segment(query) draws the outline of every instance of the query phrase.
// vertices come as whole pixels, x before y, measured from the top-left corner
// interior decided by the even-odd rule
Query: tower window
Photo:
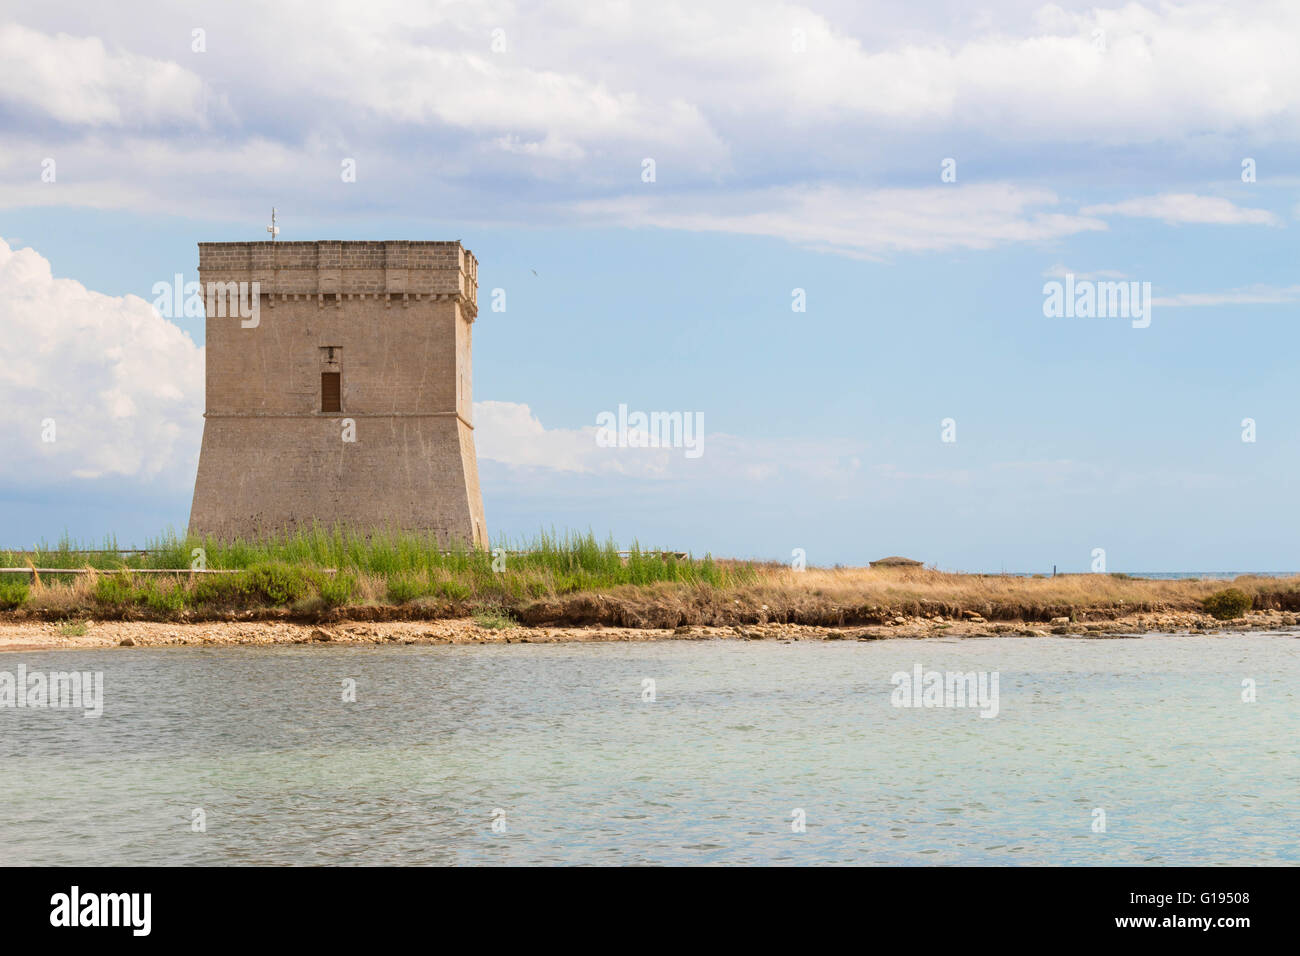
[[[319,347],[321,378],[321,412],[341,412],[341,374],[342,368],[341,355],[342,349],[338,346],[323,346]]]
[[[331,372],[327,371],[321,373],[321,412],[341,412],[341,372]]]

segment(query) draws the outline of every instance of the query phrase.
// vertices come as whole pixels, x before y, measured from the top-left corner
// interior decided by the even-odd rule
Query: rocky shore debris
[[[487,644],[688,640],[801,641],[862,641],[992,636],[1106,638],[1135,637],[1147,634],[1227,634],[1252,631],[1286,631],[1300,627],[1300,614],[1285,611],[1261,610],[1231,621],[1217,621],[1205,613],[1187,611],[1136,613],[1092,621],[1055,617],[1046,624],[1022,621],[991,621],[975,611],[956,617],[894,614],[878,624],[847,626],[804,625],[773,622],[745,625],[680,625],[668,627],[546,626],[483,627],[472,618],[389,621],[342,621],[325,626],[284,621],[228,621],[191,623],[126,621],[88,621],[85,628],[65,629],[57,622],[0,622],[0,651],[45,648],[278,645],[325,645],[329,646]]]

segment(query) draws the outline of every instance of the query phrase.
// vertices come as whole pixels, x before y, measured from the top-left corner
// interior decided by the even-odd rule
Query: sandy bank
[[[274,621],[180,623],[118,621],[86,622],[84,635],[55,622],[0,623],[0,651],[181,646],[310,645],[325,647],[348,645],[411,645],[653,641],[674,640],[863,640],[1006,636],[1066,636],[1112,638],[1158,633],[1227,633],[1300,629],[1300,616],[1292,612],[1252,611],[1240,620],[1221,622],[1197,612],[1139,613],[1101,621],[1055,622],[1047,624],[898,616],[889,623],[862,627],[829,627],[776,623],[723,626],[687,626],[675,628],[569,627],[534,627],[484,628],[468,618],[421,621],[345,622],[324,625]]]

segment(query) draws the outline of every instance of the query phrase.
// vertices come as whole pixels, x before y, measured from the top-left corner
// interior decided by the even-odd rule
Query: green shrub
[[[412,601],[426,593],[426,588],[412,576],[402,575],[390,579],[387,583],[387,599],[390,603],[403,604]]]
[[[77,637],[84,636],[88,631],[88,625],[83,621],[74,621],[62,623],[59,627],[59,632],[62,636],[73,637]]]
[[[323,575],[318,587],[320,597],[323,603],[330,607],[345,605],[351,601],[357,589],[357,579],[352,575],[340,572],[333,575]]]
[[[251,590],[272,604],[286,605],[298,600],[310,592],[311,584],[309,576],[303,569],[283,563],[270,563],[253,566],[248,573],[248,585]]]
[[[248,573],[235,574],[210,574],[198,575],[193,589],[189,593],[189,600],[195,605],[219,606],[241,604],[245,603],[252,591]]]
[[[175,582],[166,588],[155,585],[142,590],[145,605],[156,612],[165,613],[172,613],[180,611],[184,606],[186,597],[184,589],[179,582]]]
[[[23,581],[12,580],[6,581],[0,579],[0,609],[9,609],[17,607],[27,600],[29,593],[29,585]]]
[[[132,580],[132,576],[127,574],[107,574],[99,577],[96,581],[93,593],[95,602],[112,607],[121,607],[135,603],[137,596],[136,589]]]
[[[471,587],[463,582],[451,581],[443,581],[438,584],[435,592],[450,600],[464,601],[469,599],[472,593]]]
[[[1240,589],[1234,588],[1229,588],[1209,596],[1203,600],[1202,604],[1205,611],[1218,620],[1224,620],[1242,617],[1253,604],[1252,598]]]

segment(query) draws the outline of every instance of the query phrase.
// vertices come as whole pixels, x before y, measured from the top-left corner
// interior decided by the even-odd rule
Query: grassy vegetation
[[[0,580],[0,610],[6,610],[17,607],[25,603],[30,593],[30,589],[26,580]]]
[[[0,565],[127,571],[74,576],[43,572],[30,586],[28,575],[0,575],[0,612],[63,620],[123,617],[167,620],[282,615],[317,618],[334,613],[356,618],[476,616],[485,627],[556,624],[640,627],[781,622],[828,626],[879,623],[900,615],[954,618],[973,612],[990,621],[1098,620],[1145,612],[1208,613],[1228,620],[1252,608],[1300,611],[1300,579],[1240,577],[1224,592],[1224,582],[1209,580],[1149,580],[1121,574],[1079,574],[1054,577],[952,574],[920,569],[812,568],[799,573],[783,565],[679,557],[635,548],[623,555],[613,541],[598,542],[593,535],[545,535],[491,553],[464,548],[442,549],[431,539],[402,535],[364,537],[320,528],[264,541],[225,543],[167,536],[148,545],[149,554],[118,554],[112,541],[104,545],[109,553],[87,554],[68,540],[34,554],[0,553]],[[201,557],[207,568],[238,572],[227,574],[150,574],[129,572],[190,566]]]
[[[145,553],[122,553],[111,539],[96,553],[66,539],[53,546],[40,546],[34,553],[0,552],[0,567],[89,568],[108,573],[79,575],[42,573],[30,587],[28,575],[0,575],[0,609],[21,608],[69,617],[77,612],[167,618],[255,609],[284,608],[311,615],[342,606],[393,605],[416,612],[467,613],[476,608],[497,609],[495,620],[507,609],[527,602],[625,586],[678,585],[691,588],[729,588],[757,581],[756,568],[746,564],[721,565],[710,558],[682,558],[634,547],[625,555],[611,539],[601,544],[592,534],[540,534],[536,539],[488,552],[463,547],[441,548],[435,539],[401,534],[363,536],[320,528],[258,541],[223,542],[166,535],[148,544]],[[133,574],[129,572],[193,567],[238,572],[227,574]]]

